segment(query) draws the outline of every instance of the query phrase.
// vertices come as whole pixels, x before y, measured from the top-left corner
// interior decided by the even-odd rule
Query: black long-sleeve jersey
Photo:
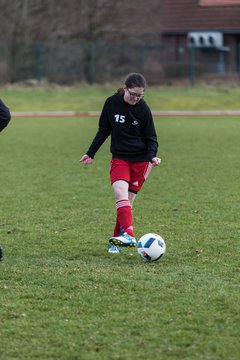
[[[11,118],[10,112],[9,110],[0,98],[0,132],[7,126]]]
[[[116,94],[108,98],[105,103],[99,120],[99,126],[98,131],[87,153],[87,155],[93,158],[100,147],[102,145],[109,135],[111,135],[111,144],[110,149],[113,158],[117,158],[130,161],[142,162],[143,161],[151,161],[156,156],[158,147],[157,137],[151,112],[146,102],[142,99],[134,105],[131,105],[125,102],[122,95]]]

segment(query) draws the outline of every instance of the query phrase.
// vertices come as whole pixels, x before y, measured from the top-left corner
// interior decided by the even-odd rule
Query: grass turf
[[[108,168],[110,159],[108,142],[99,150],[93,165],[86,167],[77,162],[87,148],[96,130],[97,118],[39,119],[15,119],[1,135],[0,163],[1,203],[0,242],[4,250],[4,258],[0,265],[0,279],[1,359],[173,359],[234,360],[239,358],[239,316],[240,312],[239,291],[239,207],[240,202],[238,189],[240,124],[238,118],[157,118],[155,122],[161,144],[159,154],[162,158],[162,165],[153,171],[134,204],[134,222],[137,239],[144,233],[155,231],[164,237],[167,245],[166,255],[160,262],[146,264],[135,252],[132,257],[126,254],[108,255],[107,250],[107,239],[113,228],[115,216],[114,200],[108,179]]]
[[[0,97],[4,99],[12,111],[100,111],[106,98],[115,92],[120,85],[116,83],[116,86],[108,85],[104,86],[87,86],[65,87],[55,86],[30,88],[32,87],[9,86],[4,88],[0,88]],[[239,109],[240,87],[236,86],[228,87],[223,85],[219,87],[208,86],[188,87],[147,87],[145,94],[145,98],[152,110],[223,110],[234,110]]]

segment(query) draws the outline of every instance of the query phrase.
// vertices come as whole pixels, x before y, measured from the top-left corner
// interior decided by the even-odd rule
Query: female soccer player
[[[136,73],[132,73],[127,76],[124,86],[106,100],[99,121],[99,127],[95,137],[91,145],[86,153],[79,161],[87,165],[92,163],[96,153],[110,134],[111,136],[111,148],[112,158],[110,166],[110,177],[113,191],[115,195],[116,207],[116,222],[113,235],[109,240],[110,244],[109,252],[115,253],[119,252],[118,246],[129,247],[136,247],[136,240],[134,234],[132,219],[132,206],[135,198],[149,174],[153,166],[159,165],[161,161],[157,156],[158,142],[152,115],[150,110],[143,98],[146,85],[146,81],[142,74]]]

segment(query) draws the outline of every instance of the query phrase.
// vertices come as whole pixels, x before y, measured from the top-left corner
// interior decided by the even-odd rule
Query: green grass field
[[[105,100],[109,96],[114,93],[121,84],[116,84],[115,86],[111,85],[101,86],[64,87],[54,86],[33,88],[29,87],[10,86],[0,89],[0,97],[3,97],[13,111],[100,111]],[[235,85],[230,87],[222,85],[218,87],[206,86],[194,87],[150,87],[146,89],[145,98],[152,110],[232,110],[239,109],[240,87]]]
[[[115,218],[114,199],[110,185],[108,171],[110,158],[108,141],[101,147],[92,166],[86,167],[77,161],[86,150],[96,131],[98,118],[16,118],[0,136],[1,189],[0,222],[0,243],[4,250],[4,258],[0,265],[0,320],[1,324],[0,359],[32,360],[37,359],[76,360],[104,359],[219,360],[238,360],[240,352],[239,337],[240,315],[239,279],[240,275],[239,248],[240,224],[239,163],[240,123],[237,117],[221,118],[156,118],[155,122],[159,138],[162,164],[153,171],[134,204],[134,224],[137,239],[146,232],[157,232],[166,240],[167,249],[165,257],[157,263],[146,263],[137,255],[119,254],[111,255],[107,253],[107,239],[111,235]],[[20,104],[5,91],[0,96],[16,110],[53,110],[48,101],[46,107],[36,100],[26,102],[28,96],[22,90],[22,97],[25,102]],[[62,103],[62,108],[55,106],[54,110],[73,110]],[[99,110],[99,108],[86,108],[82,110]]]

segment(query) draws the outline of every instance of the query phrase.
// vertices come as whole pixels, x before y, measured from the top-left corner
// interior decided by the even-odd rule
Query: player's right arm
[[[83,164],[84,164],[88,165],[92,163],[95,155],[98,150],[108,137],[110,135],[111,131],[111,130],[108,118],[108,113],[107,108],[108,106],[106,101],[103,108],[99,121],[99,127],[97,132],[88,150],[85,155],[84,154],[80,160]]]

